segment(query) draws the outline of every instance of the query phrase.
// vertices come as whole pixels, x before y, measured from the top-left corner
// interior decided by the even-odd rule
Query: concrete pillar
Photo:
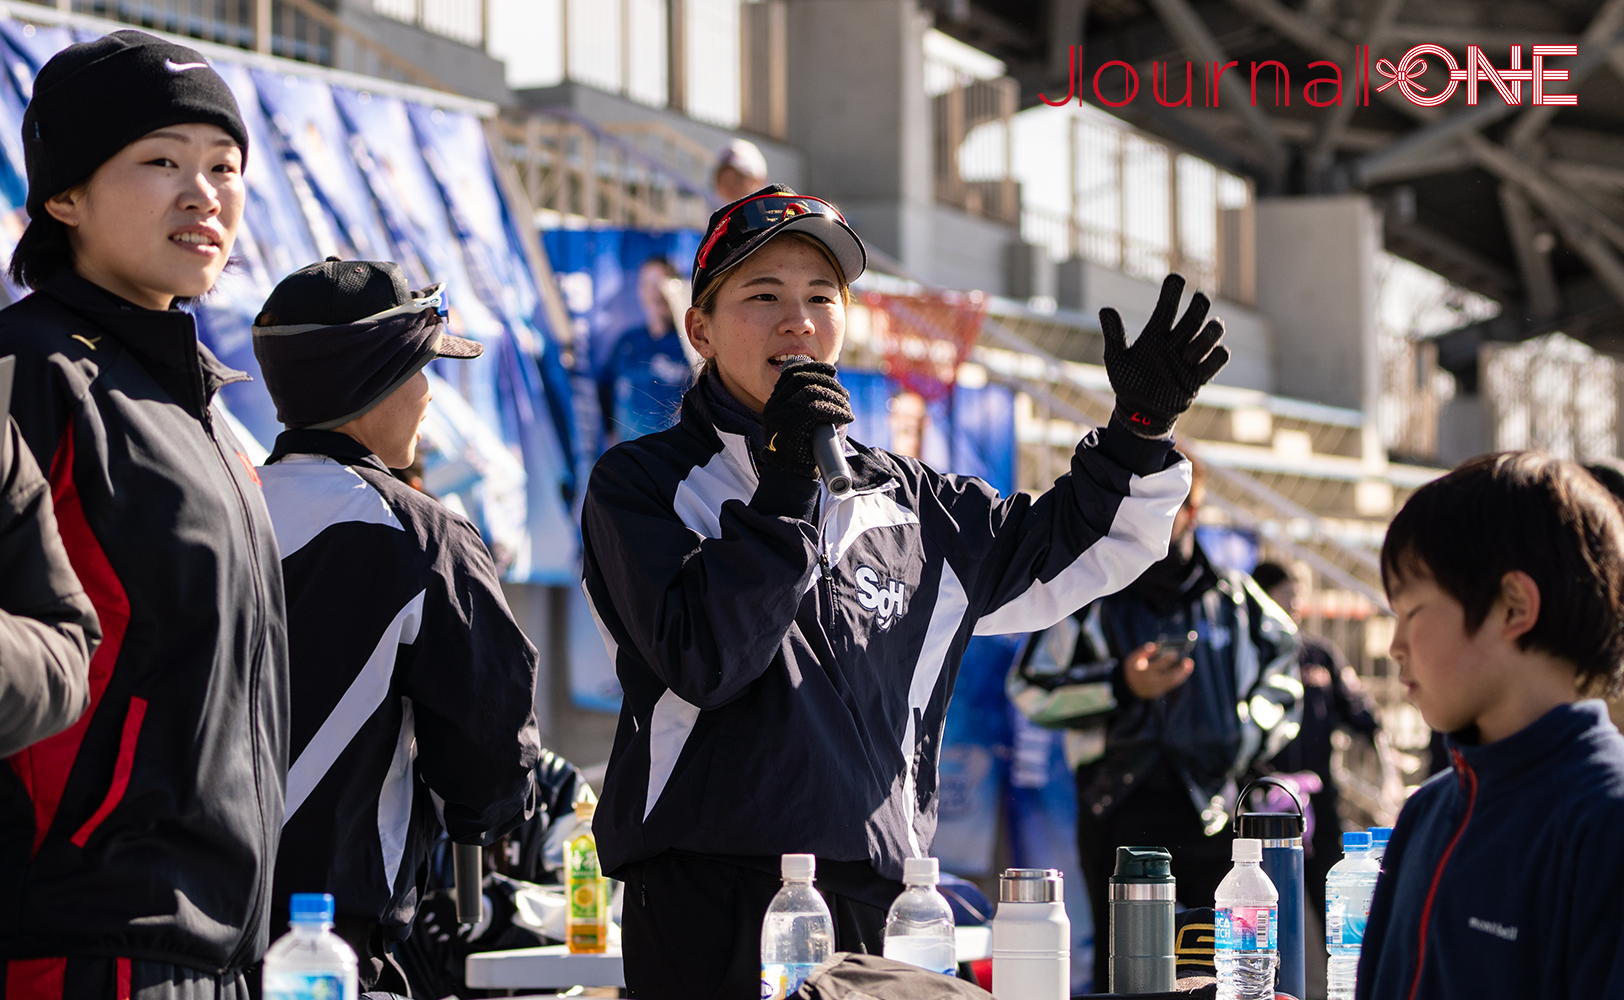
[[[1006,295],[1022,301],[1038,297],[1054,298],[1056,294],[1056,268],[1044,246],[1017,240],[1006,245],[1005,274]]]
[[[806,169],[802,192],[833,200],[867,243],[900,261],[909,270],[922,274],[931,264],[934,175],[930,106],[923,89],[923,37],[931,21],[914,0],[790,0],[788,5],[787,92],[787,141],[804,152]]]
[[[1376,428],[1381,388],[1381,368],[1377,336],[1376,255],[1382,244],[1380,216],[1365,196],[1269,198],[1258,202],[1256,218],[1257,278],[1256,308],[1269,320],[1274,332],[1275,391],[1281,395],[1363,411],[1369,428]]]
[[[1451,468],[1469,458],[1486,453],[1494,448],[1493,429],[1490,425],[1492,408],[1480,394],[1459,394],[1449,401],[1440,412],[1437,463],[1442,468]]]

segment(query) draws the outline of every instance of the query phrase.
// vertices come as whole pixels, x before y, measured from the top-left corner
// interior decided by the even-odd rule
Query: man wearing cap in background
[[[734,139],[719,151],[712,173],[715,192],[720,202],[727,204],[737,201],[766,186],[768,182],[768,168],[763,154],[756,145],[745,139]]]
[[[532,705],[538,657],[507,608],[493,561],[473,524],[389,474],[411,464],[431,394],[423,368],[435,358],[474,359],[483,347],[445,332],[439,287],[412,293],[398,264],[330,259],[288,275],[269,296],[253,328],[255,351],[285,430],[260,472],[281,552],[287,597],[293,714],[287,808],[273,891],[273,925],[283,926],[293,892],[330,892],[336,899],[335,929],[357,950],[362,990],[410,991],[390,952],[409,932],[420,893],[418,874],[441,820],[455,842],[488,845],[528,816],[534,797],[531,773],[540,752]]]

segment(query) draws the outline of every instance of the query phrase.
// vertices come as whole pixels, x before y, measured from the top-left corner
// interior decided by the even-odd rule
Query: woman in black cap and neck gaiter
[[[11,263],[11,275],[35,292],[0,313],[0,354],[18,357],[13,411],[26,442],[49,477],[63,541],[105,635],[90,664],[91,706],[74,726],[11,757],[0,771],[0,943],[5,1000],[246,997],[244,972],[266,950],[270,883],[283,811],[288,705],[282,586],[273,532],[250,461],[209,402],[221,386],[247,377],[222,365],[197,339],[193,319],[175,303],[209,292],[231,252],[243,211],[247,136],[231,91],[198,52],[134,30],[63,49],[40,70],[24,120],[30,222]]]
[[[880,953],[886,910],[900,891],[905,859],[928,856],[936,825],[938,747],[959,661],[972,634],[1033,631],[1129,583],[1166,551],[1174,516],[1189,489],[1190,468],[1172,448],[1173,421],[1229,356],[1200,293],[1175,327],[1182,278],[1170,277],[1146,331],[1128,348],[1114,310],[1105,310],[1106,365],[1117,394],[1117,415],[1079,442],[1069,472],[1041,497],[1001,496],[979,479],[939,474],[916,460],[843,440],[855,488],[839,497],[822,487],[810,447],[815,426],[851,423],[853,416],[833,365],[843,347],[850,282],[867,259],[859,238],[831,205],[774,185],[713,214],[695,262],[686,333],[706,364],[674,428],[615,446],[594,467],[584,505],[585,588],[625,690],[619,728],[593,825],[606,874],[626,882],[623,913],[625,978],[632,997],[747,999],[791,993],[805,970],[761,967],[762,918],[779,885],[780,854],[815,854],[818,884],[832,912],[837,950]]]

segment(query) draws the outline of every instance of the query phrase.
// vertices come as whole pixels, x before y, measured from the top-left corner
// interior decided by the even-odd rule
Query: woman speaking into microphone
[[[853,488],[839,497],[825,490],[812,454],[815,428],[852,422],[847,393],[836,378],[852,281],[867,263],[862,242],[834,206],[774,185],[715,212],[696,256],[685,332],[705,364],[672,429],[619,444],[593,470],[584,504],[585,589],[624,690],[624,703],[594,827],[605,872],[626,883],[623,921],[626,982],[632,997],[757,997],[761,921],[778,886],[783,853],[816,854],[818,886],[833,912],[838,949],[879,953],[887,908],[900,890],[904,858],[927,856],[935,830],[939,741],[960,658],[970,636],[1044,629],[1089,601],[1124,587],[1166,551],[1173,519],[1188,490],[1189,466],[1172,448],[1172,423],[1229,356],[1201,294],[1174,325],[1183,279],[1169,276],[1151,321],[1130,348],[1114,309],[1101,312],[1117,413],[1078,444],[1069,470],[1042,497],[1002,496],[979,479],[940,474],[916,460],[842,439]]]

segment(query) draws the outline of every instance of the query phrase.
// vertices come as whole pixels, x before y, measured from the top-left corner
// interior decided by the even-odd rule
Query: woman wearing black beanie
[[[34,293],[0,313],[0,356],[17,355],[14,417],[50,483],[68,556],[101,621],[104,641],[90,662],[91,706],[74,726],[11,757],[0,771],[0,948],[6,1000],[92,996],[151,999],[247,996],[244,971],[266,950],[269,885],[283,811],[288,705],[282,586],[274,537],[251,462],[210,404],[216,389],[247,377],[224,366],[198,341],[192,317],[175,303],[207,293],[226,264],[242,217],[247,137],[232,93],[199,52],[140,32],[120,32],[63,50],[40,70],[24,121],[30,221],[9,272]]]

